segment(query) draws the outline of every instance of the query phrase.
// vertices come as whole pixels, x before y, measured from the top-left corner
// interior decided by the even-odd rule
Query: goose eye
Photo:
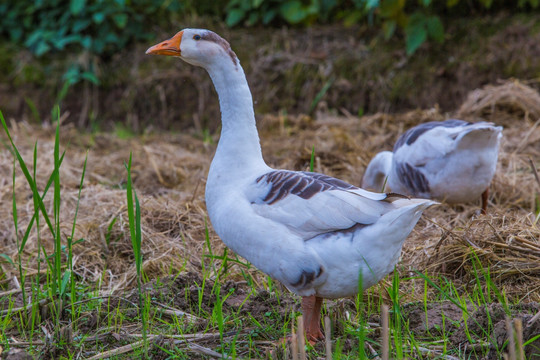
[[[199,35],[195,35],[194,34],[193,39],[197,41],[200,40],[201,40],[201,36]]]

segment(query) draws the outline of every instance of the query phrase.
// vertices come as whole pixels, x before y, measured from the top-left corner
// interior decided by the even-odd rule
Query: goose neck
[[[256,124],[254,113],[252,96],[243,70],[239,63],[235,64],[229,63],[228,66],[218,66],[208,70],[217,92],[219,99],[222,121],[222,126],[221,135],[216,152],[215,160],[234,163],[238,166],[248,167],[257,165],[264,164]]]

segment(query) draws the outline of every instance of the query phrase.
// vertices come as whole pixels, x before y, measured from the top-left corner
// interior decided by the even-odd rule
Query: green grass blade
[[[36,221],[36,219],[39,209],[39,205],[34,212],[33,216],[30,221],[28,225],[22,240],[20,247],[20,252],[24,249],[26,242],[29,237],[31,229],[32,231],[34,221]],[[48,180],[43,193],[41,196],[41,201],[42,203],[53,181],[53,174],[51,174]],[[60,164],[61,164],[64,158],[65,152],[65,150],[60,159]],[[36,173],[35,175],[35,168],[34,171],[34,175],[33,179],[35,184]],[[34,195],[38,195],[37,191]],[[37,198],[35,201],[38,202]]]
[[[31,176],[24,160],[15,145],[12,138],[2,113],[0,110],[0,121],[9,139],[14,151],[20,167],[29,185],[33,191],[37,191],[37,187]],[[55,228],[51,222],[47,214],[46,209],[41,197],[37,197],[39,208],[43,214],[48,227],[52,234],[55,238]]]
[[[19,237],[18,222],[18,217],[16,195],[15,187],[16,181],[16,162],[14,158],[13,162],[12,187],[12,215],[14,224],[15,236],[18,250],[17,257],[20,281],[21,281],[21,286],[23,303],[26,304],[25,278],[24,273],[22,267],[22,254],[24,247],[24,245],[21,246]]]
[[[530,339],[523,344],[523,348],[524,347],[535,342],[538,339],[540,339],[540,334],[539,334],[535,336]]]
[[[314,147],[313,145],[310,159],[310,172],[313,172],[314,170],[314,160],[315,156],[314,154],[315,152]]]
[[[138,273],[140,277],[142,273],[142,257],[141,248],[142,244],[141,223],[141,218],[140,205],[138,197],[136,192],[134,190],[135,208],[135,221],[136,247],[137,245],[139,255],[137,261]]]
[[[82,171],[81,178],[79,185],[79,189],[77,197],[77,201],[75,211],[71,233],[70,237],[68,239],[68,263],[70,278],[70,286],[72,310],[71,312],[72,316],[72,321],[75,321],[75,310],[74,305],[76,295],[75,286],[75,282],[72,275],[73,273],[73,247],[74,243],[73,240],[77,219],[80,203],[81,195],[87,166],[88,154],[88,150],[86,153]]]
[[[64,295],[67,287],[67,285],[71,277],[71,270],[67,269],[69,270],[65,271],[62,277],[60,287],[60,295]]]
[[[444,298],[450,301],[455,305],[457,306],[463,311],[468,314],[468,309],[462,305],[459,301],[457,301],[444,290],[433,282],[429,277],[422,273],[416,270],[414,270],[414,272],[431,286],[436,289],[442,294],[443,294]]]
[[[133,204],[133,195],[132,182],[131,171],[132,157],[132,153],[130,153],[129,161],[126,166],[127,172],[127,184],[126,188],[127,196],[127,206],[129,226],[132,244],[135,259],[138,265],[138,260],[140,256],[140,248],[138,247],[136,230],[135,227],[135,216]],[[137,264],[137,272],[139,271]]]
[[[130,153],[128,164],[125,165],[127,172],[127,182],[126,191],[128,208],[127,206],[130,233],[134,255],[136,263],[137,279],[139,303],[139,314],[142,321],[142,332],[144,343],[144,351],[147,358],[148,348],[147,335],[148,308],[146,307],[147,301],[144,302],[145,306],[143,309],[143,297],[141,281],[142,275],[142,256],[141,252],[142,240],[141,221],[140,204],[136,193],[133,188],[131,173],[132,159],[132,153]],[[134,210],[133,201],[135,199],[135,212]]]
[[[312,113],[315,109],[318,103],[320,102],[335,80],[335,77],[332,76],[331,78],[326,81],[326,82],[316,95],[313,100],[310,106],[308,113]]]
[[[6,260],[9,264],[14,265],[15,265],[13,261],[7,254],[3,253],[1,253],[0,256],[0,258],[2,258]]]
[[[211,264],[212,269],[215,275],[217,275],[215,265],[214,256],[211,245],[209,235],[209,231],[208,224],[206,216],[204,219],[205,229],[205,242],[209,253],[208,257],[210,258]],[[204,259],[202,259],[202,263],[204,264]],[[204,270],[203,273],[205,273]],[[206,276],[206,275],[207,274],[203,275]]]
[[[21,243],[21,252],[24,247],[28,239],[33,226],[34,221],[38,222],[37,215],[39,211],[39,206],[37,205],[33,215],[26,230]],[[41,201],[42,203],[53,181],[53,177],[54,173],[52,173],[49,177],[43,193],[41,196]],[[60,159],[60,165],[61,165],[65,155],[65,150]],[[33,179],[35,184],[36,173],[34,168],[34,175]],[[36,204],[39,202],[36,198],[35,200]],[[37,191],[34,195],[38,196]],[[38,265],[39,267],[39,262]],[[39,226],[38,227],[39,230]]]
[[[59,147],[59,132],[60,124],[59,120],[60,116],[60,111],[58,107],[56,107],[57,123],[55,134],[54,151],[54,163],[53,182],[54,186],[53,199],[54,204],[53,208],[54,216],[55,233],[54,240],[54,250],[55,260],[54,264],[55,274],[54,272],[58,290],[62,289],[62,284],[63,280],[62,275],[61,260],[62,248],[61,244],[60,221],[60,214],[61,194],[60,181],[59,160],[60,156]]]

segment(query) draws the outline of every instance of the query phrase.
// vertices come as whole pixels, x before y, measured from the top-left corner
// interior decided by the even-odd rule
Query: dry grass
[[[488,85],[481,89],[470,92],[467,98],[458,111],[458,116],[470,116],[472,115],[485,117],[495,113],[497,107],[506,110],[522,112],[525,116],[529,116],[535,119],[540,118],[540,94],[534,89],[524,84],[517,80],[514,81],[505,81],[498,85]]]
[[[85,152],[89,148],[88,168],[75,236],[86,240],[74,247],[74,271],[90,283],[102,282],[102,289],[107,292],[123,291],[134,286],[135,272],[127,222],[124,163],[132,150],[134,182],[141,201],[142,215],[144,270],[149,279],[183,270],[201,271],[206,213],[204,202],[205,179],[217,139],[210,145],[190,134],[151,134],[131,139],[119,139],[114,136],[81,134],[69,126],[63,126],[61,132],[62,145],[68,148],[61,173],[63,188],[62,218],[67,235],[71,225]],[[472,280],[470,255],[473,249],[483,266],[489,266],[496,282],[510,295],[529,301],[540,301],[540,229],[534,214],[540,185],[535,180],[529,158],[540,168],[539,94],[514,81],[497,87],[491,86],[474,92],[474,103],[466,102],[459,111],[465,119],[477,119],[489,107],[487,119],[505,126],[497,172],[492,186],[491,201],[487,216],[478,215],[478,202],[454,207],[444,205],[428,210],[405,245],[402,263],[404,267],[448,276],[459,286],[468,286]],[[258,121],[266,161],[273,167],[301,170],[308,168],[312,145],[316,154],[315,170],[342,178],[358,185],[366,165],[376,152],[389,149],[403,130],[427,120],[441,120],[449,116],[434,108],[395,115],[379,114],[357,118],[348,114],[317,113],[314,118],[303,116],[262,116]],[[12,122],[13,135],[26,161],[30,163],[34,141],[38,139],[38,183],[43,186],[52,168],[53,130]],[[15,259],[16,250],[11,208],[13,158],[3,147],[0,153],[0,243],[3,252]],[[15,187],[18,201],[20,228],[24,229],[32,214],[32,199],[22,174],[18,173]],[[30,275],[36,272],[37,237],[34,232],[25,248],[23,265]],[[3,283],[12,281],[16,269],[5,262],[0,264],[4,274]],[[224,246],[210,228],[210,238],[214,253],[221,253]],[[46,250],[51,253],[53,245],[46,230],[41,232]],[[118,218],[109,234],[107,229],[114,217]],[[45,203],[52,208],[49,197]],[[422,295],[411,292],[413,298]]]

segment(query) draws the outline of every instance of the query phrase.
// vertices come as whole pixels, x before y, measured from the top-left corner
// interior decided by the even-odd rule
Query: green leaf
[[[76,15],[77,15],[81,12],[84,7],[85,3],[85,0],[71,0],[70,5],[70,10],[71,14]]]
[[[396,26],[396,21],[394,20],[385,20],[382,25],[384,36],[385,39],[388,40],[392,37],[395,32]]]
[[[321,13],[320,11],[321,17],[322,17],[326,19],[330,14],[331,10],[333,9],[338,5],[336,0],[322,0],[320,1]]]
[[[283,18],[288,22],[292,24],[296,24],[300,22],[305,19],[307,14],[304,10],[300,1],[289,1],[282,4],[280,8],[280,13]]]
[[[31,47],[38,43],[38,42],[43,41],[44,33],[42,30],[36,30],[29,35],[25,41],[24,45],[28,47]]]
[[[120,40],[118,36],[114,33],[110,32],[103,38],[101,39],[105,42],[103,43],[112,44],[116,44],[120,43]]]
[[[99,80],[96,75],[92,72],[88,71],[81,73],[81,77],[86,80],[96,85],[99,85]]]
[[[67,45],[71,43],[78,42],[82,41],[80,35],[68,35],[68,36],[61,38],[57,41],[55,43],[55,47],[60,50],[61,50]]]
[[[261,4],[263,4],[264,0],[252,0],[252,8],[256,8],[260,7]]]
[[[91,23],[91,21],[87,19],[78,19],[73,22],[71,29],[73,33],[78,33],[87,28]]]
[[[105,47],[105,43],[102,39],[98,38],[95,38],[93,41],[93,51],[98,54],[101,54],[103,51]]]
[[[230,0],[225,8],[226,11],[228,11],[238,6],[241,6],[244,1],[242,0]]]
[[[75,245],[83,242],[86,240],[83,238],[81,238],[79,239],[75,241],[74,241],[72,245]]]
[[[427,33],[425,25],[425,16],[421,14],[413,14],[410,19],[405,29],[406,41],[406,49],[407,55],[411,55],[426,41],[427,37]]]
[[[38,43],[34,50],[34,53],[38,56],[40,56],[48,52],[51,48],[46,42],[42,41]]]
[[[246,22],[247,27],[248,26],[252,26],[257,23],[259,19],[259,15],[258,12],[251,12],[251,13],[248,18]]]
[[[430,38],[440,43],[444,42],[444,28],[442,23],[439,18],[440,17],[435,16],[431,16],[426,19],[426,23],[427,31],[429,38]]]
[[[385,0],[380,4],[379,11],[381,17],[386,18],[392,18],[397,17],[399,13],[403,10],[405,4],[405,0]]]
[[[349,27],[361,21],[363,15],[361,11],[351,11],[344,15],[343,22],[346,27]]]
[[[539,334],[525,342],[523,345],[523,347],[524,347],[533,343],[538,339],[540,338],[540,334]]]
[[[90,49],[92,45],[92,38],[88,35],[86,36],[84,36],[81,41],[81,45],[86,49]]]
[[[226,20],[226,24],[230,27],[237,25],[245,16],[245,11],[238,8],[235,9],[233,9],[228,12]]]
[[[268,24],[274,19],[277,12],[275,9],[270,9],[263,14],[262,21],[263,24],[266,25]]]
[[[306,17],[309,13],[309,15],[315,15],[319,13],[319,2],[316,0],[311,0],[310,6],[304,7],[304,11],[306,12]]]
[[[127,14],[123,14],[117,14],[113,15],[113,19],[118,28],[122,29],[126,26],[128,18]]]
[[[460,0],[447,0],[446,6],[449,8],[450,8],[458,4]]]
[[[66,286],[68,283],[71,275],[71,271],[67,269],[62,278],[60,289],[60,294],[64,294],[65,292]]]
[[[367,0],[365,5],[365,9],[368,10],[375,9],[373,8],[378,8],[380,4],[380,0]]]
[[[65,81],[70,84],[74,84],[80,80],[80,70],[78,66],[74,65],[73,65],[64,73],[62,77],[64,81]]]
[[[493,0],[480,0],[480,1],[485,8],[489,9],[491,7]]]
[[[2,254],[1,252],[0,257],[4,259],[12,265],[14,265],[14,263],[11,258],[7,255],[3,253]]]
[[[14,43],[20,42],[23,32],[22,28],[15,28],[9,30],[11,39]]]
[[[100,24],[104,21],[105,17],[105,14],[102,12],[97,12],[92,15],[92,20],[93,18],[94,23],[99,24]]]

